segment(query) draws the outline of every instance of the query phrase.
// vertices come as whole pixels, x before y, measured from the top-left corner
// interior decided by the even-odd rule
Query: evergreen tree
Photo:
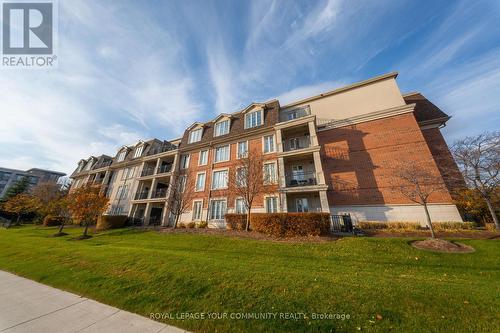
[[[29,178],[25,176],[19,180],[10,187],[0,201],[5,202],[11,198],[19,194],[26,193],[29,188]]]

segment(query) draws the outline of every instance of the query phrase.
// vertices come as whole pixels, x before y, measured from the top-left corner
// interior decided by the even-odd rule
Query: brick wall
[[[400,160],[411,160],[426,167],[435,175],[440,175],[426,141],[412,113],[408,113],[396,116],[318,132],[318,139],[321,146],[321,157],[326,181],[329,188],[327,193],[330,205],[373,205],[396,204],[409,204],[414,203],[406,198],[393,187],[395,181],[394,170]],[[443,190],[433,194],[429,200],[433,203],[451,203],[451,197],[447,190]]]

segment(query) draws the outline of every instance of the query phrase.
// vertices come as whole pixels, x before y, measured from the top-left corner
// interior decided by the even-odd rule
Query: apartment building
[[[66,175],[65,173],[42,169],[37,168],[33,168],[26,170],[12,169],[0,167],[0,198],[2,198],[7,192],[10,187],[11,187],[17,182],[24,178],[27,178],[29,183],[29,187],[33,187],[40,183],[45,182],[52,182],[56,183],[62,177]]]
[[[120,148],[115,157],[103,156],[81,160],[73,175],[73,188],[85,183],[102,183],[111,203],[108,214],[127,214],[140,224],[171,224],[169,185],[175,175],[194,177],[195,191],[190,210],[181,217],[181,222],[208,221],[210,227],[225,227],[224,214],[228,212],[244,212],[242,201],[229,190],[227,182],[230,174],[237,171],[238,159],[250,151],[263,155],[265,173],[274,180],[266,184],[265,193],[254,201],[253,212],[302,212],[319,211],[334,214],[348,213],[357,221],[425,221],[425,214],[422,208],[396,191],[392,181],[397,162],[404,160],[422,164],[447,186],[430,196],[430,214],[435,221],[462,221],[452,198],[454,189],[459,185],[456,181],[458,170],[439,129],[451,118],[420,93],[401,94],[396,81],[397,73],[390,73],[285,105],[276,100],[251,104],[238,112],[222,114],[207,122],[192,124],[179,139],[164,141],[155,139]]]

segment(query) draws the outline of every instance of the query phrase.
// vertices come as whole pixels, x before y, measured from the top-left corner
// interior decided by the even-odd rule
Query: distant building
[[[14,185],[17,182],[25,177],[27,177],[29,181],[30,187],[32,187],[42,182],[52,182],[56,183],[60,178],[66,175],[65,173],[41,169],[35,168],[30,169],[25,171],[16,169],[12,169],[0,167],[0,198],[3,197],[10,187]]]

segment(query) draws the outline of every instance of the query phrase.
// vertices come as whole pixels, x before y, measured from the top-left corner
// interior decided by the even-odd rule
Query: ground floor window
[[[266,197],[265,201],[266,205],[266,212],[269,213],[274,213],[278,212],[278,198],[274,196],[272,197]]]
[[[202,210],[202,201],[195,201],[193,205],[193,214],[192,219],[195,220],[201,220]]]
[[[224,216],[226,213],[227,204],[225,199],[221,199],[217,200],[213,200],[211,201],[210,214],[210,219],[213,220],[220,220],[224,219]]]
[[[245,204],[244,199],[240,198],[237,198],[235,204],[235,213],[238,214],[246,214],[246,208]]]

